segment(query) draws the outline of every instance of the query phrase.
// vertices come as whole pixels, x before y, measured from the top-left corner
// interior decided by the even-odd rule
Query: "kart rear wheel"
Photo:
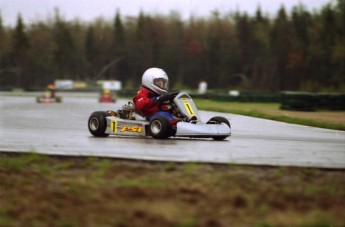
[[[162,116],[155,116],[157,117],[153,117],[150,121],[149,128],[149,130],[152,136],[153,137],[157,139],[165,139],[172,135],[171,134],[172,131],[170,121],[166,118]]]
[[[106,133],[105,132],[107,126],[106,117],[111,115],[104,111],[96,111],[98,112],[93,112],[90,116],[88,120],[88,127],[91,134],[96,137],[106,137],[110,135]]]
[[[219,124],[224,123],[228,125],[230,129],[231,127],[230,122],[226,118],[219,116],[215,117],[214,117],[210,119],[207,123],[208,124]],[[211,138],[213,138],[213,139],[218,141],[223,140],[229,136],[215,136]]]

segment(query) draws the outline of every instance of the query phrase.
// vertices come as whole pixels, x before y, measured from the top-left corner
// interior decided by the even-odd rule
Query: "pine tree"
[[[113,43],[114,49],[113,59],[111,59],[111,62],[115,62],[113,67],[111,67],[109,71],[110,73],[109,77],[112,79],[116,79],[125,82],[129,75],[129,69],[127,61],[128,61],[128,51],[127,47],[126,36],[124,27],[122,23],[121,16],[119,10],[117,10],[114,23],[114,39]]]
[[[63,21],[61,19],[58,12],[56,12],[56,15],[54,27],[54,34],[56,47],[55,54],[55,60],[57,68],[57,73],[56,77],[64,79],[71,78],[75,73],[76,68],[74,67],[75,61],[75,47],[71,33],[66,23]]]
[[[85,56],[87,63],[87,69],[89,77],[90,78],[96,76],[97,72],[95,68],[95,64],[97,64],[96,59],[97,52],[94,35],[94,29],[92,25],[90,25],[87,30],[86,34],[85,43],[85,48],[84,46],[85,52]]]
[[[274,78],[275,86],[274,86],[276,90],[283,90],[287,89],[288,77],[286,67],[286,60],[289,49],[291,45],[291,37],[290,39],[291,32],[287,14],[284,7],[282,6],[279,11],[276,19],[275,19],[271,35],[271,41],[273,57],[275,60],[273,74]]]
[[[27,87],[28,85],[27,81],[29,81],[30,73],[25,70],[25,68],[28,62],[27,56],[30,46],[30,44],[29,39],[25,31],[25,28],[21,15],[18,15],[17,22],[12,36],[11,55],[12,66],[16,75],[16,79],[14,85],[17,87]]]

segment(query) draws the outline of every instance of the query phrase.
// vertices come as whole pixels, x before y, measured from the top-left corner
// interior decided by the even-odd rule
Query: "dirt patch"
[[[184,163],[186,164],[118,160],[114,159],[54,157],[37,155],[20,155],[0,154],[0,226],[301,226],[344,226],[345,200],[345,170],[279,167],[265,167]]]
[[[321,121],[334,124],[340,124],[345,125],[345,111],[317,111],[313,112],[293,111],[281,110],[277,109],[269,108],[262,111],[266,113],[274,116],[279,115],[296,118],[310,120],[314,120]]]

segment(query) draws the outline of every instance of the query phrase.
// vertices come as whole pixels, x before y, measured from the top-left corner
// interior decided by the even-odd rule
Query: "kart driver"
[[[47,87],[47,91],[48,91],[46,95],[46,97],[52,98],[56,98],[55,97],[56,88],[54,84],[49,84]]]
[[[167,93],[168,87],[168,77],[166,73],[162,69],[158,68],[148,68],[144,73],[142,77],[142,86],[141,88],[133,99],[134,104],[137,110],[141,111],[142,115],[148,120],[149,120],[156,116],[161,116],[165,117],[170,121],[173,131],[176,131],[176,127],[177,121],[173,116],[173,115],[170,111],[171,107],[169,99],[170,99],[170,95]]]

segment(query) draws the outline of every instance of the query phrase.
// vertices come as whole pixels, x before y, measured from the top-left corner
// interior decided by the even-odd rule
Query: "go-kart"
[[[101,95],[98,101],[101,103],[112,103],[116,102],[116,101],[115,97],[114,99],[110,91],[104,91]]]
[[[100,103],[112,103],[116,102],[116,100],[110,97],[100,97],[99,100]]]
[[[37,103],[61,103],[62,101],[62,97],[55,96],[55,97],[46,96],[42,95],[44,96],[40,96],[36,98]]]
[[[197,138],[212,138],[215,140],[223,140],[231,135],[231,129],[230,122],[226,118],[218,116],[212,118],[206,122],[202,122],[198,111],[191,97],[185,92],[184,92],[170,94],[171,110],[177,121],[176,130],[172,130],[170,121],[166,118],[162,116],[155,116],[149,121],[145,119],[135,107],[133,103],[129,102],[120,109],[115,112],[110,110],[106,111],[96,111],[91,114],[88,120],[88,128],[91,134],[96,137],[106,137],[110,135],[129,136],[151,136],[157,139],[165,139],[171,136]]]

